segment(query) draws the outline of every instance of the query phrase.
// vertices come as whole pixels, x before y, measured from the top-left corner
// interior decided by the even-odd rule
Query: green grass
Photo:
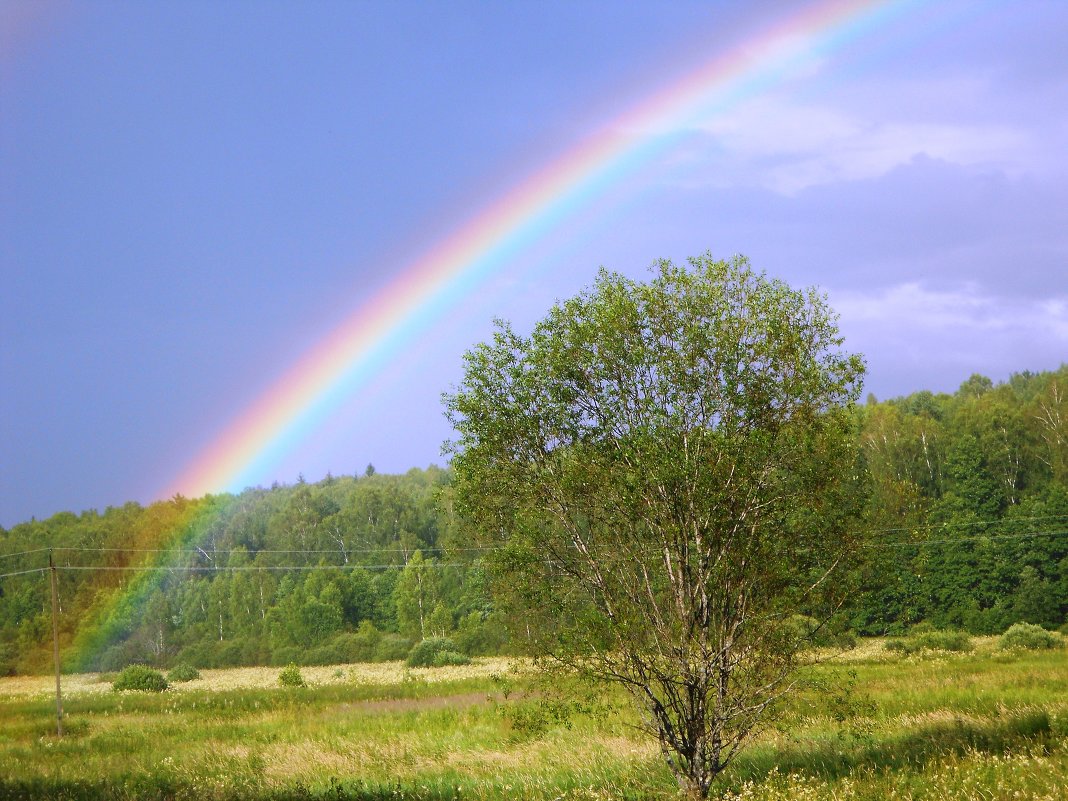
[[[520,692],[504,695],[501,683],[484,676],[431,683],[421,680],[285,688],[77,694],[65,698],[67,737],[54,736],[54,704],[48,697],[0,697],[0,798],[285,800],[290,799],[482,799],[531,798],[607,799],[674,798],[675,788],[652,743],[634,731],[627,707],[614,705],[560,719]],[[720,798],[759,801],[778,799],[1060,799],[1068,786],[1068,665],[1063,651],[998,653],[979,647],[975,652],[922,658],[882,656],[812,669],[812,675],[835,687],[851,676],[852,688],[845,701],[809,695],[795,699],[781,728],[766,733],[740,756],[715,789]]]

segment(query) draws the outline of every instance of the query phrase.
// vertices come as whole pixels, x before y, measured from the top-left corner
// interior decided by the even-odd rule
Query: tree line
[[[76,514],[67,512],[0,530],[0,575],[44,567],[50,548],[59,572],[61,656],[66,670],[114,670],[137,661],[165,667],[184,661],[199,667],[402,659],[416,642],[431,636],[447,636],[470,655],[524,651],[521,631],[492,600],[477,541],[454,514],[450,470],[431,466],[401,475],[375,474],[372,468],[353,475],[193,499],[179,497],[145,506],[134,503]],[[1002,384],[974,375],[953,394],[921,392],[888,401],[869,400],[855,408],[857,468],[866,506],[862,524],[875,533],[857,593],[833,619],[836,627],[864,635],[897,634],[920,622],[983,634],[1000,632],[1019,620],[1053,628],[1065,623],[1068,604],[1068,365],[1054,371],[1016,374]],[[51,659],[51,610],[47,574],[34,572],[0,578],[0,673],[46,671]]]

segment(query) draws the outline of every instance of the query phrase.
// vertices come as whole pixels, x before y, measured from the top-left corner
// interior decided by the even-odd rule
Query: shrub
[[[307,650],[304,658],[300,660],[303,665],[330,665],[342,663],[347,661],[342,650],[336,647],[336,643],[329,643],[315,648]]]
[[[168,688],[168,684],[163,674],[158,671],[143,665],[130,665],[121,671],[113,684],[113,689],[117,691],[139,691],[162,692]]]
[[[200,643],[184,646],[177,655],[176,660],[178,664],[187,664],[197,668],[205,668],[210,667],[212,661],[210,644]]]
[[[813,648],[829,647],[851,649],[856,646],[856,636],[848,628],[844,628],[841,621],[836,619],[821,621],[806,615],[796,614],[788,617],[782,622],[782,634],[789,640],[799,643],[802,647]]]
[[[1010,627],[1000,638],[998,647],[1003,650],[1012,649],[1037,650],[1050,649],[1059,647],[1061,643],[1058,637],[1040,626],[1024,622],[1018,622]]]
[[[419,642],[412,648],[407,658],[407,666],[412,667],[438,667],[448,665],[461,665],[470,663],[470,659],[458,652],[456,646],[451,639],[443,637],[430,637]]]
[[[279,666],[283,666],[291,664],[299,664],[303,662],[304,650],[295,646],[285,646],[275,649],[271,654],[270,661],[272,665]]]
[[[351,636],[351,645],[352,649],[349,655],[351,660],[355,662],[369,662],[374,660],[376,649],[381,641],[382,635],[370,620],[364,620],[360,622],[357,632]]]
[[[487,614],[477,611],[473,611],[461,619],[457,631],[453,633],[452,638],[457,645],[460,652],[473,656],[497,655],[508,642],[507,631],[499,615],[495,613]]]
[[[279,673],[279,682],[282,687],[306,687],[307,685],[300,671],[299,667],[295,664],[291,663]]]
[[[188,663],[182,663],[175,666],[167,675],[168,682],[185,682],[195,680],[201,677],[199,670]]]
[[[121,670],[125,667],[134,664],[139,664],[146,660],[146,653],[133,641],[127,641],[107,648],[96,662],[95,667],[101,672],[116,672]]]
[[[16,674],[16,668],[17,654],[13,645],[6,643],[0,643],[0,676],[11,676]]]
[[[444,650],[437,653],[434,657],[432,663],[434,667],[459,666],[471,664],[471,659],[467,656],[457,651]]]
[[[212,667],[217,667],[221,668],[238,666],[242,663],[242,642],[232,640],[223,642],[215,642],[213,646]]]
[[[915,654],[927,650],[958,652],[966,652],[972,650],[972,644],[971,639],[966,632],[937,630],[924,627],[917,634],[915,627],[910,637],[889,639],[883,648],[890,651],[899,652],[905,655]]]
[[[850,650],[857,648],[857,636],[852,630],[845,629],[829,634],[830,646],[841,649]]]
[[[382,636],[375,646],[374,653],[374,661],[379,662],[405,659],[412,647],[412,640],[396,634],[388,633]]]
[[[971,639],[968,634],[962,631],[942,630],[944,631],[928,631],[911,638],[916,646],[916,650],[936,650],[956,652],[966,652],[972,649]]]

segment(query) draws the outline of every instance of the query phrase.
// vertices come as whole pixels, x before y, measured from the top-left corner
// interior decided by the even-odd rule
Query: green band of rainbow
[[[222,491],[238,491],[263,480],[263,473],[354,392],[367,385],[395,355],[456,303],[493,276],[510,257],[668,147],[680,133],[702,120],[721,114],[783,80],[801,59],[824,54],[878,26],[909,4],[898,0],[834,0],[812,4],[761,36],[713,58],[675,84],[647,99],[472,218],[469,222],[406,266],[388,286],[364,303],[254,403],[172,483],[162,497],[180,493],[190,496]]]
[[[826,0],[809,5],[767,32],[709,60],[680,81],[645,100],[477,214],[470,221],[406,266],[389,285],[361,306],[252,405],[174,481],[161,497],[237,491],[261,481],[263,473],[345,400],[373,379],[398,353],[458,302],[494,275],[509,258],[670,147],[677,137],[699,122],[712,119],[792,77],[798,65],[814,56],[826,55],[890,21],[917,0]],[[80,634],[74,648],[77,663],[86,663],[129,628],[131,613],[162,581],[160,572],[137,576],[97,610],[96,621]],[[196,515],[174,527],[162,548],[188,547],[205,527]],[[221,508],[214,500],[206,508]]]

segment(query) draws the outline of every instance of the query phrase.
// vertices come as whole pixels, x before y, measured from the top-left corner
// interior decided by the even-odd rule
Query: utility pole
[[[57,731],[59,737],[63,737],[63,717],[61,693],[61,678],[58,635],[58,604],[57,581],[57,572],[51,549],[49,549],[49,563],[51,586],[52,618],[53,630],[53,644],[55,671],[56,687]]]

